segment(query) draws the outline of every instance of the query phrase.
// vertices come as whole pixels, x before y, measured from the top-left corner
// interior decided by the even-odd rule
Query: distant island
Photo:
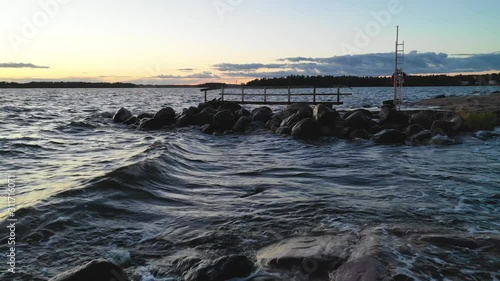
[[[321,76],[290,75],[286,77],[266,78],[256,79],[242,85],[263,87],[268,86],[321,86],[344,85],[352,87],[391,87],[392,83],[390,77],[350,76]],[[31,82],[27,83],[7,82],[0,82],[0,88],[214,88],[230,85],[225,83],[206,83],[195,85],[148,85],[128,83],[84,82]],[[494,74],[472,75],[408,75],[405,82],[405,87],[438,86],[465,86],[488,85],[500,85],[500,73]]]

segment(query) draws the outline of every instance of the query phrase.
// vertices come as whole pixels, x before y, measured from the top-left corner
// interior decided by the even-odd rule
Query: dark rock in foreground
[[[85,265],[81,267],[70,270],[55,277],[48,281],[109,281],[113,280],[122,281],[128,281],[130,280],[122,269],[118,266],[110,262],[103,260],[94,260]]]

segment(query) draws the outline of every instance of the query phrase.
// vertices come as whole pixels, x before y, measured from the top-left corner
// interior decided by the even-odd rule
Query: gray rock
[[[291,267],[295,265],[301,265],[305,259],[314,260],[321,264],[340,264],[347,260],[349,256],[349,246],[355,239],[354,235],[348,234],[340,236],[311,236],[290,238],[268,246],[262,249],[257,252],[257,263],[262,266],[267,267]]]
[[[123,124],[128,125],[133,125],[138,124],[140,123],[140,119],[138,117],[134,116],[131,117],[127,120],[124,122],[123,123]]]
[[[425,129],[422,125],[418,124],[414,124],[406,128],[406,130],[404,131],[407,136],[412,136],[420,132],[425,130]]]
[[[373,136],[372,140],[377,144],[400,144],[404,143],[406,136],[407,135],[400,131],[392,129],[385,129]]]
[[[248,125],[253,121],[251,119],[245,116],[244,116],[240,118],[239,119],[232,128],[233,132],[243,132],[247,129]]]
[[[435,135],[440,135],[444,136],[453,137],[457,135],[458,131],[456,127],[455,128],[455,123],[448,121],[441,120],[437,120],[432,123],[431,130],[434,136]]]
[[[420,132],[416,134],[415,134],[409,138],[410,143],[414,145],[421,145],[428,144],[432,138],[432,132],[428,130],[424,130]]]
[[[387,272],[385,268],[376,258],[369,256],[356,259],[357,260],[347,262],[347,263],[342,265],[330,278],[330,280],[341,281],[374,281],[389,280],[387,276]]]
[[[268,122],[272,117],[273,115],[272,110],[268,107],[263,107],[255,109],[252,113],[252,120],[255,121],[259,121],[264,123],[264,124]]]
[[[215,114],[213,120],[213,124],[217,130],[223,130],[223,131],[227,130],[231,130],[235,123],[233,114],[228,110],[222,110],[224,111],[220,111]]]
[[[136,117],[141,120],[146,119],[152,119],[154,116],[152,114],[146,113],[142,113]]]
[[[108,281],[113,280],[124,281],[128,281],[130,280],[122,269],[118,266],[110,262],[102,260],[94,260],[83,266],[75,269],[70,270],[55,277],[50,279],[49,281],[91,281]]]
[[[214,261],[206,260],[202,260],[198,258],[190,258],[182,259],[178,261],[174,261],[177,271],[181,273],[186,281],[220,281],[238,278],[248,277],[254,269],[254,265],[245,255],[231,255],[222,257]]]
[[[313,112],[313,116],[316,121],[321,125],[325,125],[334,124],[336,120],[340,117],[339,113],[332,109],[327,107],[327,106],[321,104],[315,106]]]
[[[132,117],[132,115],[130,111],[122,107],[115,113],[113,117],[113,121],[117,123],[122,123],[126,121],[130,118]]]
[[[293,132],[292,131],[289,127],[279,127],[275,132],[275,134],[280,135],[289,135]]]
[[[371,118],[366,115],[364,111],[358,110],[349,115],[345,120],[346,126],[349,127],[356,129],[368,128],[371,127],[372,122]]]
[[[214,113],[203,110],[203,111],[198,114],[197,113],[194,117],[193,115],[193,124],[196,125],[201,126],[207,124],[211,124],[213,121]]]
[[[322,133],[321,128],[317,122],[312,118],[307,118],[298,122],[292,129],[292,136],[299,139],[315,139],[320,137]]]
[[[352,140],[353,139],[359,138],[357,139],[363,139],[367,140],[371,138],[373,136],[369,132],[364,129],[358,129],[354,130],[349,136]]]
[[[175,118],[176,114],[174,109],[170,107],[167,107],[162,109],[155,114],[153,119],[156,120],[157,125],[161,127],[167,125],[174,124],[175,122]]]
[[[420,113],[413,114],[410,119],[409,122],[411,125],[415,125],[416,124],[420,125],[425,129],[430,129],[432,125],[432,120],[427,113],[423,112],[418,112]]]
[[[382,107],[382,108],[379,114],[380,120],[380,125],[391,124],[398,124],[407,125],[409,122],[409,116],[404,113],[395,109],[386,107]]]

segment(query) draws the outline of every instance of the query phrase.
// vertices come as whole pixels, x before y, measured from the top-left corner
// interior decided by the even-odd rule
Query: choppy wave
[[[261,132],[243,136],[205,136],[194,127],[173,131],[144,132],[111,123],[109,111],[125,104],[125,98],[117,94],[101,109],[76,93],[81,101],[68,95],[60,97],[59,111],[51,112],[51,119],[33,120],[29,128],[10,123],[2,132],[10,131],[0,141],[0,153],[7,163],[1,172],[17,173],[20,188],[17,232],[22,263],[14,280],[46,280],[67,269],[99,257],[110,259],[121,265],[137,280],[169,280],[180,276],[171,263],[179,257],[202,254],[216,257],[227,254],[244,254],[253,258],[257,249],[291,236],[328,234],[360,236],[372,229],[380,241],[379,247],[396,280],[443,280],[492,280],[500,278],[495,270],[500,267],[499,239],[500,187],[500,140],[499,133],[467,135],[455,146],[412,147],[408,146],[374,146],[368,142],[325,139],[315,142],[302,142]],[[137,112],[154,111],[154,98],[160,99],[164,93],[158,92],[135,106]],[[68,108],[76,99],[77,105],[69,114]],[[0,278],[9,278],[2,272]]]

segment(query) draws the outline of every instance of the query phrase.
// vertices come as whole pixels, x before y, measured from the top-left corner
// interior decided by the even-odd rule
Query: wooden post
[[[207,90],[205,90],[204,93],[204,101],[206,104],[207,100]]]
[[[291,88],[289,85],[288,90],[288,103],[291,103]]]
[[[224,87],[222,87],[222,95],[221,100],[224,101]]]
[[[313,103],[316,104],[316,87],[314,87],[313,90]]]
[[[340,86],[338,86],[337,89],[337,104],[340,104]]]
[[[242,100],[241,100],[243,104],[244,102],[244,87],[242,87]]]
[[[267,103],[267,87],[265,87],[264,90],[264,102]]]

